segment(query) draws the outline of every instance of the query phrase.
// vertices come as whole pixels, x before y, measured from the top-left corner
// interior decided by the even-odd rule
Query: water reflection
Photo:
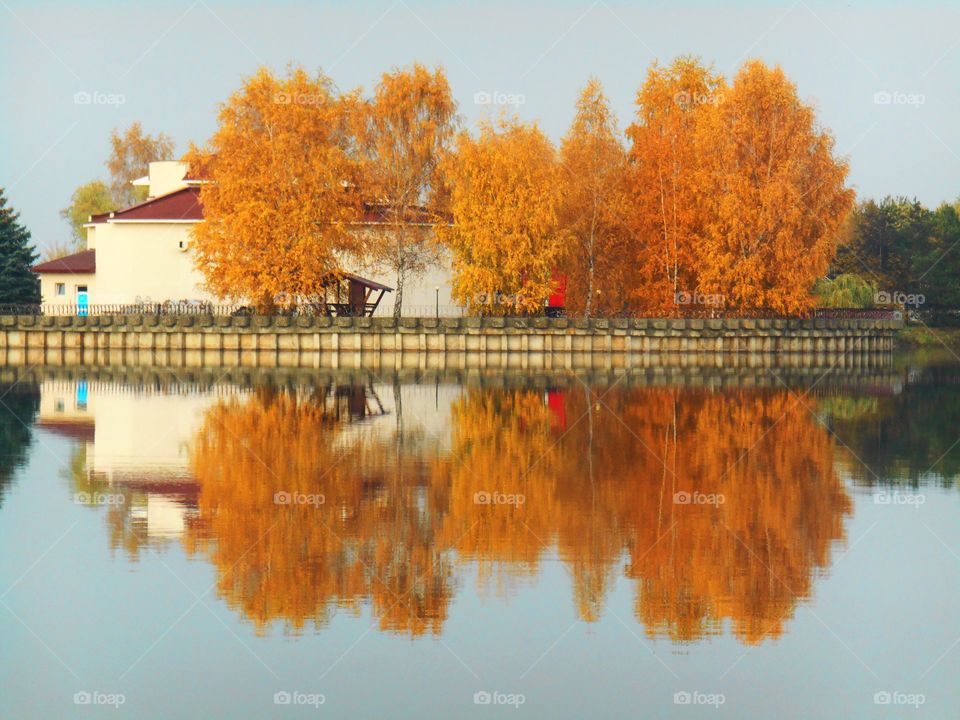
[[[957,435],[960,424],[960,373],[955,363],[908,367],[904,372],[906,390],[902,392],[878,392],[872,397],[842,396],[825,400],[821,405],[823,415],[834,431],[843,439],[847,452],[842,455],[844,469],[859,483],[867,486],[902,484],[913,486],[930,483],[950,487],[960,475],[960,446]]]
[[[15,470],[21,466],[26,460],[32,440],[32,432],[31,427],[39,407],[39,390],[35,385],[25,384],[0,384],[0,508],[12,483]]]
[[[454,454],[461,453],[464,463],[450,462],[451,519],[455,534],[480,515],[478,529],[457,542],[457,548],[490,560],[534,566],[545,545],[554,543],[570,568],[579,617],[593,621],[602,611],[605,592],[622,562],[625,576],[636,581],[635,613],[650,635],[662,634],[683,642],[718,632],[726,620],[740,639],[750,643],[779,634],[795,603],[809,594],[813,572],[828,565],[831,543],[843,538],[843,519],[852,505],[833,467],[833,447],[828,432],[786,391],[741,390],[719,393],[671,388],[646,388],[610,392],[600,400],[585,391],[564,393],[562,417],[571,423],[560,440],[555,402],[543,402],[532,392],[468,393],[454,411]],[[477,510],[469,501],[492,486],[504,493],[524,493],[527,502],[510,515],[493,506]]]
[[[77,440],[70,476],[73,492],[105,506],[111,546],[136,559],[147,549],[177,542],[192,556],[215,566],[218,596],[263,633],[276,626],[294,634],[324,627],[336,613],[371,609],[382,631],[415,637],[442,633],[452,603],[468,570],[505,597],[539,575],[543,563],[558,560],[569,572],[571,614],[589,623],[601,619],[613,584],[627,579],[634,586],[634,616],[648,634],[687,644],[727,630],[749,645],[782,635],[799,604],[813,592],[816,575],[826,571],[853,507],[845,480],[858,454],[884,476],[918,478],[948,447],[946,427],[953,405],[944,406],[920,376],[854,393],[833,389],[806,398],[784,388],[731,387],[721,391],[681,386],[585,386],[569,376],[534,387],[429,386],[352,382],[126,388],[109,382],[45,381],[37,425]],[[925,418],[928,442],[871,454],[905,417]],[[948,451],[938,467],[944,479],[956,474],[957,458]]]

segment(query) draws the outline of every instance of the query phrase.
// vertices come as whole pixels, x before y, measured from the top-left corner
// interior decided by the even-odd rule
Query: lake
[[[509,372],[497,371],[430,372],[7,368],[0,378],[0,717],[107,717],[566,718],[949,718],[960,714],[960,617],[956,604],[960,582],[960,362],[951,357],[898,357],[887,363],[837,367]]]

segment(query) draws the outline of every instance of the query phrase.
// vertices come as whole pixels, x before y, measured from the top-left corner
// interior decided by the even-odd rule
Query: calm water
[[[739,375],[482,375],[388,378],[366,373],[231,376],[32,370],[20,382],[0,384],[0,717],[289,717],[788,718],[956,717],[960,711],[960,522],[960,364],[903,360],[888,368],[779,376],[760,369]]]

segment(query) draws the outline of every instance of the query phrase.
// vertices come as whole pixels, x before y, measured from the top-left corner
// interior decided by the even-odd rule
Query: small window
[[[62,398],[57,400],[55,404],[55,408],[56,412],[60,412],[60,413],[64,412],[65,408],[65,403]]]
[[[65,296],[65,283],[55,283],[55,294],[58,296]]]
[[[83,292],[87,292],[87,286],[85,285],[80,285],[76,286],[76,292],[79,293]]]

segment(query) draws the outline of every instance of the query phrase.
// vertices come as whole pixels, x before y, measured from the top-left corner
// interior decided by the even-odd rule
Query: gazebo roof
[[[345,272],[332,273],[329,277],[331,282],[345,279],[354,282],[370,289],[392,292],[394,288],[382,284],[362,277],[353,273]]]

